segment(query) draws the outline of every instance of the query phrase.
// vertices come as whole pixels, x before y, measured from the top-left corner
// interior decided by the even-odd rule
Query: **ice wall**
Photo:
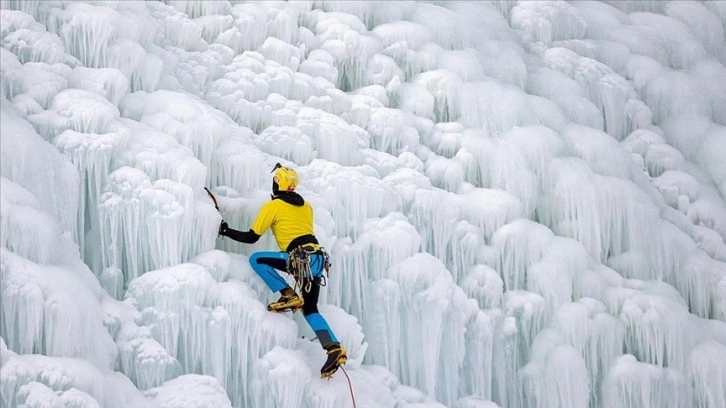
[[[302,318],[267,314],[264,304],[275,298],[249,268],[246,255],[275,245],[268,235],[251,247],[215,237],[220,217],[244,231],[269,195],[269,172],[277,161],[299,169],[301,194],[315,206],[316,235],[333,256],[333,270],[321,295],[321,310],[350,354],[348,368],[360,406],[547,407],[723,406],[726,329],[726,188],[724,7],[717,2],[337,2],[329,1],[240,3],[235,1],[93,2],[22,2],[0,1],[2,140],[1,190],[3,403],[10,406],[110,406],[118,389],[124,405],[177,407],[179,393],[198,406],[352,406],[344,376],[318,382],[317,372],[325,357]],[[220,215],[202,189],[210,185],[219,198]]]

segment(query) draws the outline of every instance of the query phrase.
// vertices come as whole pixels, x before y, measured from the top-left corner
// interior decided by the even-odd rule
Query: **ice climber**
[[[281,292],[279,300],[268,305],[268,310],[277,312],[302,310],[304,317],[317,336],[320,343],[327,353],[327,359],[321,370],[321,378],[329,378],[347,360],[346,349],[341,346],[327,322],[319,312],[317,306],[320,288],[323,281],[328,258],[324,248],[320,246],[314,234],[313,221],[313,207],[294,191],[299,181],[297,172],[278,163],[273,170],[272,199],[263,205],[249,230],[244,232],[230,228],[226,222],[222,221],[219,230],[219,235],[228,237],[236,241],[249,244],[254,243],[270,228],[281,251],[254,252],[249,258],[251,266],[273,292]],[[277,271],[295,274],[302,297],[295,291]]]

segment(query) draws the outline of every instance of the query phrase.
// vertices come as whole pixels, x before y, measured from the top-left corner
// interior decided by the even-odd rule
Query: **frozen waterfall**
[[[432,2],[175,0],[151,1],[76,1],[0,0],[0,406],[12,408],[353,407],[425,408],[553,408],[726,407],[726,3],[715,1],[436,1]],[[329,382],[318,379],[326,355],[301,314],[269,314],[265,304],[276,298],[249,266],[250,253],[275,247],[269,233],[252,246],[217,237],[220,220],[245,231],[269,196],[271,168],[278,162],[297,168],[302,180],[297,191],[315,207],[315,234],[331,255],[333,266],[318,307],[348,352],[348,363]],[[219,212],[203,189],[209,186],[219,200]]]

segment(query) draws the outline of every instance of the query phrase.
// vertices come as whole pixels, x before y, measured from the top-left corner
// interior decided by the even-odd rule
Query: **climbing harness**
[[[314,244],[306,244],[294,248],[289,254],[287,267],[287,271],[295,278],[295,291],[300,293],[304,292],[309,294],[313,284],[318,284],[325,287],[327,283],[327,279],[331,265],[329,256],[325,249],[318,245]],[[312,273],[310,265],[310,259],[312,254],[321,254],[323,258],[325,274],[318,279]]]

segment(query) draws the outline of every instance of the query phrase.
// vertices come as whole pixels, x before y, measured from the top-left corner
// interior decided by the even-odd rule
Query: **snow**
[[[353,407],[415,407],[726,407],[726,51],[726,7],[720,2],[644,1],[350,2],[326,1],[4,1],[0,1],[0,284],[0,405],[10,407]],[[317,377],[326,356],[301,314],[269,314],[265,305],[276,298],[247,263],[250,253],[275,247],[269,234],[249,247],[217,236],[220,219],[245,231],[269,196],[270,171],[277,162],[298,169],[301,193],[315,208],[315,234],[331,255],[333,265],[318,306],[349,354],[347,365],[327,382]],[[207,186],[218,196],[219,213],[202,188]]]

